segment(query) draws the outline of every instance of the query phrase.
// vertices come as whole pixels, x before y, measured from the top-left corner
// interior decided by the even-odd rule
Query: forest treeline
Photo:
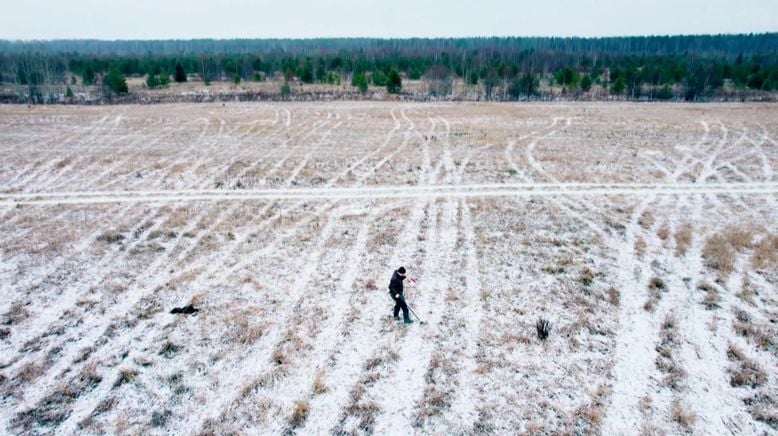
[[[778,33],[742,35],[655,36],[610,38],[461,38],[439,39],[372,39],[352,38],[296,40],[240,40],[99,41],[90,40],[28,41],[0,41],[0,86],[12,95],[1,96],[3,101],[62,102],[72,98],[74,89],[97,89],[104,98],[129,93],[126,77],[143,77],[146,88],[165,88],[173,81],[199,80],[207,85],[215,81],[233,82],[274,80],[280,82],[279,95],[286,97],[301,88],[288,86],[291,81],[306,84],[320,83],[351,86],[354,92],[365,93],[373,86],[385,87],[389,93],[403,93],[402,80],[421,80],[424,86],[420,96],[416,89],[413,96],[445,98],[457,93],[455,83],[461,83],[476,99],[497,100],[531,99],[559,95],[577,97],[597,89],[599,97],[656,100],[708,100],[724,95],[760,95],[778,90]]]

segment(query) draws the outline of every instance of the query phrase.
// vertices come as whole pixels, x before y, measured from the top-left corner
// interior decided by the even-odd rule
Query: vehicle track
[[[381,186],[346,188],[335,187],[319,188],[290,188],[238,190],[231,191],[217,190],[144,191],[60,192],[5,194],[0,195],[0,206],[18,206],[116,203],[171,203],[191,201],[284,200],[383,199],[387,198],[452,197],[572,196],[648,195],[714,194],[743,195],[763,195],[778,194],[778,182],[677,184],[571,183],[482,184],[461,185]]]

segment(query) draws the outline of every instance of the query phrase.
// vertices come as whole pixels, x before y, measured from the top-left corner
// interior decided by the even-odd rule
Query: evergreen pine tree
[[[287,100],[290,97],[291,93],[291,88],[288,82],[286,80],[281,87],[280,89],[280,93],[283,100]]]
[[[587,74],[582,77],[580,84],[580,87],[582,91],[587,92],[591,89],[592,84],[592,80],[590,76],[590,75]]]
[[[368,83],[367,78],[364,73],[361,72],[354,75],[352,79],[352,86],[356,86],[363,95],[368,89]]]
[[[111,68],[105,78],[105,85],[113,92],[117,94],[128,94],[128,88],[125,77],[119,70],[115,68]]]
[[[94,70],[90,67],[87,67],[83,75],[82,81],[84,86],[85,85],[90,85],[94,84],[95,74]]]
[[[158,87],[159,85],[156,75],[152,74],[148,74],[146,80],[146,86],[150,89],[154,89]]]
[[[178,83],[182,83],[187,81],[187,76],[185,71],[181,63],[177,63],[175,67],[174,78],[174,80]]]
[[[400,93],[402,86],[402,81],[400,75],[396,69],[392,69],[389,74],[386,86],[387,92],[394,94]]]
[[[613,83],[611,89],[612,93],[616,95],[619,95],[623,93],[626,86],[623,76],[618,76],[614,82]]]

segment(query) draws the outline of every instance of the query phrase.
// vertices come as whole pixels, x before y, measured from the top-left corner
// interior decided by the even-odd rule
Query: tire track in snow
[[[328,182],[328,185],[334,183],[338,178],[342,176],[343,173],[340,174],[336,176]],[[289,178],[287,181],[287,185],[292,182]],[[326,204],[322,207],[326,208],[329,207],[329,204]],[[251,257],[256,259],[258,257],[253,255]],[[338,125],[343,122],[339,122],[335,124]],[[263,250],[261,251],[267,253],[267,250]],[[231,402],[237,401],[237,397],[234,398],[236,399]],[[323,209],[319,208],[320,212]],[[237,268],[240,265],[236,265]],[[335,117],[338,118],[340,117]]]
[[[85,181],[80,179],[80,177],[74,177],[77,184],[89,186],[95,185],[98,190],[105,190],[128,177],[137,177],[138,169],[127,173],[115,175],[114,177],[103,180],[108,176],[112,174],[121,168],[127,165],[128,161],[138,161],[145,155],[141,153],[136,153],[134,158],[129,157],[119,160],[114,164],[100,172],[96,175]],[[153,145],[158,143],[168,137],[175,134],[179,133],[186,128],[170,129],[164,133],[159,135],[155,135],[153,140],[149,141],[143,149],[150,149]],[[135,150],[134,143],[129,143],[126,147]],[[98,162],[92,166],[101,166]],[[67,180],[63,184],[73,180]],[[140,140],[146,139],[142,137]]]
[[[100,328],[92,329],[96,335],[114,325],[131,324],[117,336],[112,335],[101,344],[98,336],[90,335],[87,343],[110,349],[117,354],[122,350],[141,347],[144,342],[138,340],[137,331],[146,329],[149,323],[154,321],[153,318],[134,323],[137,319],[131,318],[138,303],[150,295],[158,291],[170,277],[167,272],[172,259],[180,260],[185,258],[198,247],[202,238],[223,222],[227,215],[225,210],[215,211],[207,208],[202,211],[181,231],[172,244],[172,248],[146,268],[146,277],[152,279],[152,284],[140,283],[141,276],[131,283],[122,300],[107,314],[102,316],[101,320],[110,321],[109,325],[103,322]],[[102,381],[81,396],[72,404],[67,418],[57,429],[66,433],[75,433],[81,420],[89,415],[112,388],[113,383],[117,378],[124,365],[113,365],[104,373]],[[181,244],[185,234],[190,233],[203,226],[203,231],[197,232],[186,249]],[[71,358],[61,360],[66,364],[72,359],[74,353],[70,353]],[[143,340],[151,340],[153,335],[145,335]],[[82,336],[77,343],[86,341]],[[211,223],[205,228],[205,224],[209,219]]]
[[[7,189],[23,189],[31,184],[32,181],[41,177],[43,172],[51,171],[61,162],[69,158],[72,159],[73,155],[83,156],[82,151],[76,152],[72,150],[67,150],[70,154],[61,160],[51,159],[49,163],[41,168],[35,168],[37,165],[28,166],[26,170],[19,174],[14,181],[9,181]],[[84,144],[90,144],[98,141],[101,137],[107,133],[103,127],[110,115],[106,115],[93,126],[88,129],[87,136],[83,138]]]
[[[237,263],[233,266],[227,269],[228,273],[234,272],[236,270],[244,267],[254,262],[268,251],[264,249],[247,256],[244,260]],[[336,182],[358,167],[362,163],[367,160],[363,158],[342,172],[336,175],[325,184],[323,188],[330,188],[334,186]],[[284,213],[289,213],[295,210],[298,210],[301,203],[298,203],[293,206],[282,210],[274,217],[268,218],[267,222],[273,222],[277,217],[282,217]],[[372,169],[361,176],[352,186],[356,187],[371,175]],[[329,203],[319,207],[314,215],[331,207],[333,203]],[[267,207],[262,210],[259,215],[261,216],[273,206],[277,203],[270,203]],[[388,142],[395,129],[392,129],[384,143],[384,147]],[[238,244],[236,246],[230,255],[234,254]],[[372,154],[371,151],[368,156]]]
[[[338,403],[326,402],[328,406],[323,417],[316,420],[318,428],[332,432],[341,432],[345,426],[351,426],[357,417],[350,413],[344,397],[347,386],[354,386],[349,389],[352,405],[369,405],[374,403],[369,392],[365,390],[357,379],[365,371],[374,371],[372,361],[382,362],[387,357],[380,355],[382,350],[391,349],[384,325],[391,322],[381,315],[391,304],[387,302],[386,293],[379,291],[370,301],[370,308],[362,311],[369,313],[372,320],[369,325],[374,326],[379,330],[367,332],[373,339],[369,341],[374,347],[360,347],[355,355],[348,356],[351,365],[345,377],[349,382],[340,384],[337,393]],[[406,264],[416,254],[415,247],[419,239],[417,235],[422,223],[422,214],[428,206],[428,201],[416,201],[411,211],[411,218],[400,237],[399,245],[392,255],[390,266],[384,265],[385,269],[384,276],[388,276],[398,264]],[[432,171],[429,150],[430,134],[422,144],[422,171],[419,177],[420,182],[431,179]],[[415,125],[403,110],[402,117],[409,123],[408,131],[414,130]],[[342,374],[343,365],[349,362],[338,361],[333,371]],[[371,423],[363,423],[373,428],[374,412],[368,412],[370,418],[359,417],[360,422],[365,419],[370,419]],[[405,134],[404,142],[409,141],[409,135]],[[400,253],[407,253],[406,257],[400,257]],[[436,124],[432,123],[431,130],[433,132]],[[406,332],[402,330],[398,335],[403,336]],[[357,390],[364,393],[354,396]],[[344,375],[339,375],[338,379],[343,380]],[[422,137],[418,132],[412,134]],[[358,329],[364,332],[367,328]],[[354,322],[357,326],[362,323]],[[377,356],[371,360],[370,356]],[[364,320],[360,317],[357,321]]]
[[[225,381],[224,386],[217,388],[221,392],[215,392],[213,397],[217,400],[206,403],[207,410],[201,410],[200,413],[190,415],[189,419],[181,423],[186,432],[194,432],[206,430],[210,423],[218,422],[217,418],[225,413],[227,407],[234,402],[246,380],[254,380],[254,375],[264,373],[269,370],[272,363],[267,357],[284,332],[283,326],[279,322],[271,325],[272,330],[263,336],[262,345],[254,345],[252,351],[244,358],[256,362],[261,362],[257,367],[250,365],[241,365],[236,368],[224,368],[218,372],[230,371],[234,374]],[[287,298],[287,303],[282,306],[285,310],[275,314],[281,319],[285,320],[291,316],[294,308],[298,306],[301,300],[306,297],[306,288],[316,272],[323,257],[327,240],[332,237],[335,226],[339,218],[337,214],[331,213],[328,217],[326,222],[313,247],[304,258],[303,269],[290,288]],[[239,364],[244,360],[234,363]]]
[[[617,287],[620,291],[619,316],[620,325],[615,352],[616,362],[613,369],[614,381],[610,398],[610,404],[606,409],[602,425],[603,434],[625,434],[635,430],[643,420],[639,401],[647,390],[650,379],[656,370],[654,366],[654,342],[656,326],[643,308],[646,293],[645,288],[647,281],[643,280],[643,269],[635,251],[635,241],[644,231],[637,222],[643,213],[654,200],[654,196],[648,196],[635,208],[625,229],[625,235],[617,257]],[[648,342],[647,337],[653,339]]]
[[[141,282],[142,277],[137,277],[135,282],[131,283],[119,301],[99,319],[84,322],[79,331],[75,331],[71,334],[79,339],[66,342],[68,346],[61,349],[60,358],[48,372],[57,375],[62,374],[85,346],[93,346],[100,342],[100,338],[104,336],[107,328],[118,319],[122,320],[127,318],[139,301],[165,282],[169,278],[167,274],[161,272],[168,269],[171,259],[182,257],[196,248],[203,236],[202,232],[190,241],[187,248],[183,248],[184,235],[193,232],[209,218],[214,222],[218,222],[222,213],[205,207],[181,232],[171,244],[173,248],[157,258],[145,271],[143,275],[148,279],[152,279],[152,283]],[[18,404],[15,414],[20,413],[27,409],[37,406],[44,396],[50,393],[61,380],[57,379],[51,379],[45,384],[37,382],[39,389],[28,393],[26,398]],[[104,377],[101,384],[111,384],[108,377]],[[85,393],[78,401],[82,402],[90,396]],[[131,329],[125,333],[125,337],[130,335],[135,331]],[[110,341],[100,346],[110,346]],[[111,338],[115,341],[123,338]],[[77,402],[73,407],[79,407]]]
[[[398,351],[399,359],[387,369],[389,375],[379,380],[368,391],[378,404],[380,413],[376,418],[375,431],[380,434],[395,432],[399,434],[413,434],[413,426],[417,405],[423,399],[425,384],[424,375],[429,365],[433,344],[439,337],[438,327],[445,308],[441,301],[444,293],[448,288],[449,276],[452,265],[449,261],[456,241],[456,202],[449,198],[441,208],[437,201],[433,204],[428,217],[429,221],[424,246],[424,258],[418,272],[420,276],[419,282],[407,292],[409,306],[424,317],[425,326],[416,325],[410,326],[414,331],[396,331],[393,344],[402,344]]]
[[[655,334],[647,335],[660,321],[660,315],[651,316],[640,309],[640,301],[631,293],[627,299],[622,298],[621,321],[628,320],[630,327],[625,333],[623,326],[619,334],[616,353],[617,361],[614,371],[616,379],[610,405],[603,424],[606,434],[623,431],[636,427],[638,422],[639,396],[649,393],[648,380],[654,378],[648,375],[652,372],[650,360],[656,354],[651,350],[638,351],[640,340]],[[660,302],[660,308],[667,308],[666,313],[678,314],[682,323],[692,314],[698,313],[699,308],[691,306],[683,290],[694,293],[694,288],[690,289],[688,283],[680,283],[678,278],[682,273],[678,271],[672,253],[668,254],[656,235],[657,222],[647,233],[641,230],[633,217],[628,226],[627,244],[639,233],[648,238],[652,246],[652,250],[660,260],[664,254],[665,260],[664,265],[669,265],[673,269],[666,274],[671,293]],[[729,131],[721,124],[723,134],[712,152],[701,149],[711,130],[703,120],[705,132],[694,151],[700,149],[706,158],[701,174],[696,178],[698,182],[713,177],[721,179],[713,164],[726,143]],[[619,265],[621,289],[644,288],[647,281],[646,273],[654,269],[643,260],[636,282],[625,288],[623,284],[629,270],[629,265],[624,264],[628,255],[635,260],[634,249],[623,245]],[[709,336],[699,322],[682,332],[691,332],[691,338],[685,337],[685,343],[694,342],[696,350],[707,349],[706,355],[711,359]],[[668,178],[671,182],[701,163],[701,159],[694,157],[689,152]],[[659,396],[659,403],[656,408],[667,414],[671,413],[670,396],[684,396],[689,391],[667,393],[663,388],[657,392]],[[691,390],[699,397],[711,391],[710,386],[701,386],[695,373],[699,365],[686,365],[691,369],[691,375],[685,378],[697,387]],[[690,253],[685,257],[684,266],[690,258],[694,263],[700,264],[701,248],[697,242]],[[702,223],[700,215],[702,207],[699,195],[695,195],[693,216],[692,221]],[[703,369],[705,380],[726,379]],[[705,423],[715,426],[716,416],[704,416]],[[714,390],[719,393],[727,388],[720,385]],[[699,271],[700,265],[693,264],[690,269]],[[701,403],[709,404],[718,400],[712,398]],[[645,203],[635,210],[642,214],[641,209],[645,209]],[[713,433],[720,433],[722,428],[717,426]],[[687,350],[686,357],[690,359],[687,345],[681,350]],[[727,208],[717,207],[718,213]],[[666,197],[659,203],[667,203]],[[634,392],[633,398],[629,398],[630,392]],[[734,406],[728,403],[728,411]],[[699,277],[694,272],[691,277]],[[635,382],[635,374],[640,379]]]
[[[702,261],[703,236],[698,231],[680,268],[674,268],[668,276],[671,285],[671,293],[667,297],[668,313],[675,316],[683,334],[678,360],[686,372],[684,388],[679,394],[686,406],[693,410],[698,418],[694,425],[694,431],[703,434],[719,434],[743,432],[755,434],[767,431],[768,427],[753,420],[740,399],[737,389],[730,385],[728,373],[729,364],[726,355],[729,342],[738,342],[732,331],[733,317],[734,284],[738,283],[743,264],[742,255],[738,260],[736,269],[720,293],[720,308],[713,311],[706,310],[703,305],[704,293],[697,290],[697,284],[703,280],[705,268]],[[702,205],[698,197],[695,203],[694,222],[701,223]],[[710,331],[711,321],[715,321],[716,329]],[[678,280],[681,276],[690,278],[682,283]]]
[[[375,293],[367,293],[368,305],[361,310],[358,317],[350,323],[349,331],[361,332],[362,343],[371,345],[353,348],[351,335],[344,335],[338,343],[337,347],[348,347],[351,352],[333,354],[334,361],[326,375],[341,382],[313,400],[316,407],[311,408],[310,415],[303,430],[318,433],[330,432],[342,427],[351,417],[346,411],[350,393],[360,383],[358,379],[364,370],[363,364],[372,356],[387,346],[387,341],[385,329],[387,309],[391,309],[391,303],[384,286],[380,285]],[[414,256],[419,239],[418,235],[428,202],[422,199],[414,202],[408,218],[388,264],[383,264],[381,277],[388,277],[396,266],[406,263]],[[424,180],[430,167],[429,154],[423,153],[424,158],[420,180]],[[411,131],[416,126],[403,111],[403,117],[409,122],[407,131]],[[429,146],[429,138],[422,144],[423,150]],[[393,111],[390,113],[398,126],[399,122]],[[384,159],[377,165],[381,165],[388,159]],[[407,133],[403,141],[409,140]],[[417,131],[414,135],[421,136]]]
[[[336,310],[334,313],[317,322],[323,324],[318,334],[314,337],[306,337],[312,342],[310,351],[300,350],[305,356],[295,356],[288,373],[283,374],[270,385],[256,388],[254,395],[272,398],[276,401],[283,401],[290,411],[293,402],[302,399],[307,400],[311,395],[311,385],[318,371],[325,371],[332,356],[337,350],[341,337],[341,332],[346,322],[346,310]],[[318,301],[310,311],[315,312],[319,309],[326,311],[331,301],[348,301],[355,297],[353,288],[365,267],[368,255],[366,246],[371,225],[376,218],[392,206],[376,207],[363,219],[343,264],[347,266],[334,293],[318,294],[312,297]],[[275,420],[267,426],[263,426],[261,430],[276,433],[283,433],[287,428],[287,421]],[[253,431],[260,431],[259,427]]]
[[[255,262],[263,255],[268,254],[268,247],[258,250],[243,258],[245,259],[238,262],[234,265],[227,268],[227,273],[231,273]],[[282,218],[285,213],[287,214],[299,209],[302,203],[296,203],[296,204],[281,210],[273,216],[264,220],[262,228],[268,226],[277,219]],[[234,242],[229,249],[230,253],[230,258],[242,244],[245,240],[245,235]],[[333,186],[345,173],[340,173],[332,178],[325,184],[325,188]],[[277,202],[269,202],[257,215],[262,216],[271,209],[276,206]],[[332,203],[321,205],[314,214],[315,215],[328,209],[332,206]],[[286,188],[291,183],[291,179],[287,179],[285,186]],[[277,170],[281,167],[277,165],[273,171]],[[275,172],[269,174],[265,177],[268,177]],[[303,137],[309,137],[310,133]],[[206,273],[205,271],[197,277]],[[308,221],[303,221],[301,225]]]
[[[221,191],[212,190],[194,191],[120,191],[113,193],[53,193],[0,195],[0,207],[15,206],[121,203],[164,203],[263,200],[312,200],[457,197],[493,197],[538,196],[542,197],[555,196],[561,197],[647,195],[719,194],[736,195],[773,195],[778,193],[778,183],[755,182],[751,183],[726,183],[655,185],[640,184],[630,185],[605,184],[584,186],[576,184],[468,185],[377,186],[354,188],[310,188]]]
[[[483,402],[473,380],[478,366],[477,360],[480,344],[482,310],[478,310],[481,306],[481,282],[478,256],[475,243],[475,229],[469,203],[463,199],[461,207],[464,242],[465,272],[465,287],[462,297],[464,301],[462,305],[467,314],[464,318],[466,336],[464,340],[464,361],[459,376],[459,381],[454,398],[451,402],[452,413],[459,422],[457,432],[466,433],[472,429],[478,418],[478,412],[475,406],[476,402]]]
[[[72,416],[63,424],[61,428],[72,429],[84,418],[88,417],[99,404],[102,399],[110,395],[112,388],[110,383],[100,386],[83,399],[74,409]],[[133,332],[146,329],[148,321],[142,321],[133,330],[124,334],[122,338],[117,339],[118,343],[115,348],[122,349],[131,345],[136,349],[146,350],[154,348],[155,344],[161,340],[159,336],[148,335],[139,340]],[[278,244],[296,235],[302,225],[311,220],[304,220],[293,224],[291,228],[284,231],[277,231],[273,244]],[[224,369],[224,365],[230,365],[237,366],[241,364],[245,367],[252,368],[244,362],[258,356],[250,354],[237,360],[223,359],[213,367],[220,371]],[[118,366],[113,368],[109,376],[103,377],[107,380],[115,380],[119,375],[122,368]],[[210,267],[205,271],[199,272],[198,277],[219,268],[219,263],[209,263]],[[191,410],[200,407],[195,404],[191,404],[186,407]],[[175,319],[163,326],[163,329],[174,324]],[[261,251],[265,253],[278,246],[273,246]],[[199,416],[203,414],[198,412],[190,416]],[[272,223],[268,221],[266,227]],[[210,405],[205,403],[205,407]]]
[[[103,384],[92,392],[83,399],[79,399],[79,403],[74,406],[74,413],[61,427],[75,431],[75,427],[83,418],[88,416],[97,405],[99,400],[108,395],[110,386]],[[210,234],[214,229],[221,225],[224,220],[232,215],[242,203],[236,203],[233,207],[219,212],[217,217],[210,226],[199,233],[195,238],[195,242],[191,245],[191,249],[180,254],[176,259],[178,263],[183,262],[199,244],[204,235]],[[143,321],[115,341],[120,349],[127,346],[127,338],[133,336],[135,331],[145,328],[147,321]],[[278,236],[279,240],[292,235],[304,223],[300,222],[293,227],[294,231],[286,232]],[[219,266],[218,262],[213,262],[208,269],[197,274],[197,278],[211,271]],[[116,379],[121,368],[117,367],[111,371],[111,375],[104,378],[107,380]],[[147,336],[143,343],[135,343],[136,348],[143,346],[146,342],[154,340],[154,337]],[[261,216],[272,207],[274,203],[269,203],[260,211]],[[245,240],[241,239],[233,243],[231,247],[237,247]],[[268,226],[274,221],[266,220],[264,224]],[[326,205],[318,211],[326,209]],[[259,252],[267,253],[267,249]]]
[[[358,185],[371,176],[375,167],[374,167],[370,169],[372,170],[368,170],[365,174],[360,177],[358,181],[354,183],[355,186]],[[385,144],[380,147],[382,148],[388,143],[391,138],[391,137],[396,129],[392,129],[389,133],[387,138],[384,143]],[[333,183],[345,173],[341,173],[334,178],[328,182],[328,184],[332,184]],[[282,379],[286,380],[286,375],[282,373]],[[396,128],[400,125],[396,122],[395,126]],[[234,401],[233,399],[233,402],[239,400],[236,396]],[[396,119],[396,118],[393,113],[392,114],[396,121]],[[274,347],[278,347],[277,343]],[[232,410],[231,406],[229,409]],[[380,167],[380,162],[379,165]],[[261,375],[260,378],[262,377]]]
[[[29,292],[13,295],[25,299],[35,298],[30,305],[43,308],[27,320],[31,325],[21,324],[25,328],[19,329],[8,344],[19,347],[27,343],[39,343],[53,330],[52,326],[60,322],[63,318],[58,314],[64,314],[77,305],[77,297],[106,279],[105,275],[101,274],[88,278],[90,285],[81,282],[86,278],[79,276],[80,269],[73,270],[73,260],[68,256],[61,256],[57,261],[49,263],[45,272],[30,275],[40,279],[20,286]],[[84,254],[90,246],[95,244],[101,231],[94,230],[86,233],[71,250],[77,255],[85,256],[74,262],[80,267],[88,265],[91,257],[91,253]],[[126,259],[133,248],[144,240],[137,238],[128,245],[124,251],[109,248],[111,251],[105,255],[94,265],[97,271],[102,271],[119,260]],[[37,296],[30,295],[30,291],[54,279],[64,273],[68,273],[68,279],[75,280],[75,283],[59,282],[60,293],[52,298],[48,295]],[[131,208],[124,207],[116,214],[123,218],[129,228],[135,223],[145,223],[157,212],[155,209],[139,211],[127,216]],[[33,353],[29,353],[23,357],[30,358],[30,354],[34,356],[32,360],[39,357]],[[106,211],[103,215],[114,215],[113,211]],[[9,300],[9,305],[18,300]],[[2,314],[9,309],[3,308]],[[41,301],[45,297],[48,301]]]
[[[56,149],[52,149],[44,146],[56,141],[62,135],[55,128],[55,132],[50,135],[50,138],[40,138],[39,134],[31,135],[36,141],[31,144],[25,144],[23,140],[10,149],[20,147],[32,147],[34,152],[40,153],[45,152],[56,151]],[[70,137],[66,138],[62,143],[65,144],[77,138],[81,139],[88,143],[95,137],[95,132],[98,128],[102,129],[102,125],[107,121],[110,115],[106,115],[89,126],[87,126],[85,131],[73,133]],[[20,177],[32,177],[32,173],[37,165],[28,165],[25,169],[18,173],[14,181],[18,181]],[[65,157],[71,157],[75,154],[72,149],[62,149],[69,154]],[[8,181],[8,186],[11,186],[12,181]]]
[[[388,409],[404,405],[403,401],[398,402],[386,399],[387,391],[397,399],[397,390],[401,388],[402,384],[398,384],[397,380],[389,381],[387,377],[379,377],[373,384],[366,389],[359,400],[375,406],[380,415],[371,417],[377,420],[371,427],[376,426],[379,432],[388,425],[380,420],[382,416],[394,417],[393,411]],[[431,253],[437,249],[434,245],[437,240],[441,225],[438,220],[439,208],[437,201],[432,200],[425,218],[428,224],[424,255],[425,259],[430,259]],[[430,183],[434,183],[438,170],[444,165],[442,161],[433,168],[429,149],[431,134],[423,144],[422,153],[422,172],[419,179]],[[384,370],[389,372],[389,377],[398,376],[399,371],[412,370],[416,372],[423,371],[427,364],[413,365],[413,359],[409,359],[404,347],[398,355],[399,361],[393,363],[400,368],[395,370],[393,365]],[[407,329],[402,329],[391,334],[384,335],[382,343],[378,350],[394,348],[390,344],[405,340],[409,335]],[[349,425],[349,413],[341,414],[340,422],[330,431],[342,431],[344,425]],[[422,300],[422,305],[416,307],[424,307],[424,301],[429,302],[430,298],[429,292],[421,292],[421,298],[410,300],[408,305],[412,307]],[[433,278],[437,272],[433,273],[430,263],[426,260],[419,271]],[[406,409],[404,415],[405,421],[400,425],[408,425],[411,421],[410,411]],[[410,342],[419,345],[419,339],[411,337]],[[425,315],[431,323],[435,320],[429,318],[430,313]],[[409,292],[408,296],[415,295],[417,292]],[[437,123],[431,122],[433,130]],[[418,203],[416,211],[423,206]],[[454,204],[449,198],[448,204]],[[376,309],[377,313],[381,313],[380,309]],[[379,360],[384,356],[378,356]],[[437,294],[431,297],[436,298]],[[403,116],[407,117],[403,111]]]
[[[614,355],[616,360],[613,370],[614,382],[601,428],[604,434],[620,434],[639,427],[644,421],[644,412],[639,401],[648,393],[651,381],[658,378],[654,358],[656,354],[654,342],[658,335],[658,318],[646,312],[642,305],[647,294],[645,290],[649,279],[645,276],[653,270],[636,252],[635,244],[639,238],[645,241],[646,236],[655,246],[655,233],[649,233],[639,225],[638,221],[651,203],[655,200],[655,194],[646,198],[636,206],[625,229],[624,240],[618,245],[617,268],[617,287],[620,291],[619,314],[619,327]],[[675,181],[700,161],[688,152],[686,157],[678,163],[675,169],[668,177],[672,185]],[[704,132],[695,149],[699,149],[707,140],[710,130],[707,124],[703,122]],[[669,404],[659,404],[669,410]]]

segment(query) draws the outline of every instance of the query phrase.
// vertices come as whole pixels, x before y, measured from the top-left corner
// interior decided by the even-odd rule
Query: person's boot
[[[414,321],[409,318],[405,318],[403,322],[405,323],[403,324],[409,324],[414,323],[412,322]]]

